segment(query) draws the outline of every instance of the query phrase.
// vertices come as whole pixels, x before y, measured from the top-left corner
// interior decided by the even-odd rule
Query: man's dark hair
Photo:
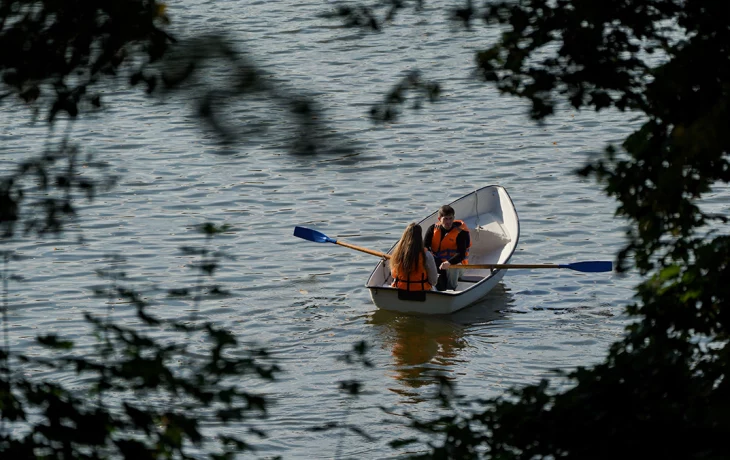
[[[451,206],[447,205],[444,205],[439,208],[438,215],[439,218],[447,216],[452,216],[456,215],[454,210]]]

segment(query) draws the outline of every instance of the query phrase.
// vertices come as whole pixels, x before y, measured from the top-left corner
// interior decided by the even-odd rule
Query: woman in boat
[[[439,209],[437,223],[429,227],[426,232],[424,244],[434,256],[439,273],[438,282],[436,286],[437,290],[442,291],[448,289],[455,290],[462,270],[449,270],[450,265],[467,264],[468,253],[471,242],[469,230],[464,222],[460,220],[455,220],[455,211],[450,205],[444,205]]]
[[[435,262],[431,253],[425,249],[423,242],[422,229],[420,225],[412,223],[407,226],[390,259],[391,273],[394,280],[392,286],[402,290],[411,291],[428,291],[437,283],[438,274]]]

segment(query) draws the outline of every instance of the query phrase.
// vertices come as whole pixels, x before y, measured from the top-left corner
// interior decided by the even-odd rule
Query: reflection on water
[[[503,281],[495,286],[484,298],[469,307],[452,314],[448,318],[452,321],[462,325],[469,329],[479,328],[479,326],[491,323],[496,319],[505,318],[505,313],[511,310],[515,303],[515,298],[510,288],[505,286]]]
[[[393,391],[409,398],[413,403],[423,399],[409,390],[436,383],[436,376],[449,376],[452,366],[460,360],[460,354],[469,346],[468,335],[477,330],[482,337],[486,334],[484,329],[491,327],[495,320],[505,318],[505,312],[515,302],[511,292],[500,282],[487,296],[477,303],[452,315],[412,315],[377,309],[368,319],[369,324],[374,325],[382,341],[383,346],[391,349],[393,358],[394,378],[405,386],[391,389]]]

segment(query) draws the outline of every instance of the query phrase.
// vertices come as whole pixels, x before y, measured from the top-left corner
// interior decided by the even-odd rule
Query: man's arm
[[[434,230],[434,225],[430,225],[432,226],[429,226],[425,233],[424,240],[424,247],[430,251],[431,251],[432,242]]]

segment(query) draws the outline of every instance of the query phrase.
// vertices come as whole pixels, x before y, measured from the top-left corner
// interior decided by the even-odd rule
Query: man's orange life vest
[[[431,243],[431,248],[435,258],[443,261],[447,261],[457,254],[457,236],[463,231],[469,233],[469,229],[463,221],[459,220],[455,220],[451,228],[442,239],[441,237],[442,231],[440,224],[435,226]],[[460,263],[464,264],[468,264],[469,247],[471,246],[471,240],[469,240],[469,244],[467,247],[465,259]],[[457,223],[462,224],[457,226]]]
[[[399,268],[394,265],[391,268],[391,273],[394,279],[394,280],[391,286],[402,290],[411,291],[426,291],[431,290],[432,285],[428,281],[428,275],[426,269],[425,258],[425,254],[419,254],[419,258],[417,266],[406,277],[404,273],[399,273]]]

